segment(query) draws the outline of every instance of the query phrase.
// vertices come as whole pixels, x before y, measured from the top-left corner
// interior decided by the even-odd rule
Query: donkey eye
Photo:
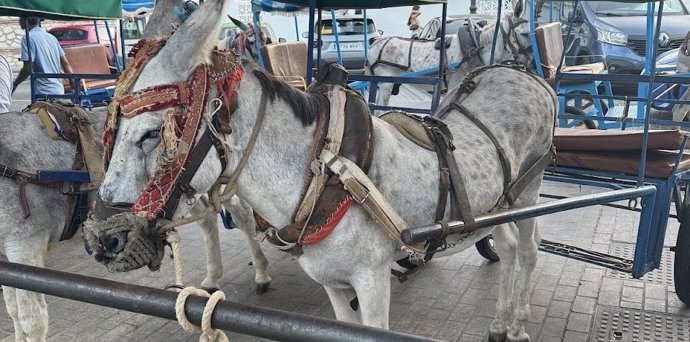
[[[138,148],[139,147],[143,147],[141,146],[146,142],[150,140],[156,140],[160,138],[160,130],[152,130],[145,133],[136,144]]]

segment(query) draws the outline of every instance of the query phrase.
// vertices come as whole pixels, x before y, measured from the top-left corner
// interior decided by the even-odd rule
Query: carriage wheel
[[[690,206],[687,205],[683,208],[683,212],[678,216],[682,217],[676,243],[674,260],[675,264],[674,269],[674,281],[676,292],[680,300],[686,304],[690,304]]]
[[[496,252],[494,245],[493,238],[490,234],[479,241],[475,243],[475,246],[480,255],[490,261],[495,262],[501,260]]]
[[[565,110],[565,114],[575,115],[580,116],[586,116],[586,112],[582,109],[570,106],[566,106]],[[594,121],[589,119],[585,119],[579,124],[577,125],[583,125],[588,129],[597,129],[597,127]],[[571,119],[566,119],[567,123],[571,121]]]

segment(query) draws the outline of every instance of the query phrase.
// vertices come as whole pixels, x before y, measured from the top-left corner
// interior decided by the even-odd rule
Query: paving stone
[[[577,331],[586,333],[590,331],[590,327],[593,315],[573,312],[568,319],[568,322],[566,328],[568,330]]]
[[[559,337],[563,336],[565,329],[567,321],[565,318],[559,318],[547,317],[545,320],[541,330],[541,335],[554,336]]]
[[[572,302],[557,301],[553,300],[550,305],[548,311],[546,315],[548,317],[563,318],[567,318],[570,312],[572,306]]]
[[[534,305],[537,305],[548,306],[550,302],[553,295],[553,292],[544,290],[534,290],[531,297],[530,303]]]
[[[568,301],[572,302],[575,299],[577,292],[578,287],[572,286],[559,285],[556,289],[554,293],[553,299],[555,300]]]
[[[666,312],[666,301],[664,300],[652,299],[646,299],[644,303],[644,309],[650,311],[662,312]]]
[[[597,300],[597,303],[601,305],[614,306],[618,306],[618,305],[620,301],[620,294],[617,292],[613,292],[601,291]]]
[[[644,291],[643,288],[635,287],[633,287],[625,285],[623,288],[622,296],[622,300],[624,301],[635,302],[641,303],[643,300],[643,295]]]
[[[572,310],[573,312],[589,314],[593,314],[596,301],[594,298],[583,297],[577,296],[573,304]]]
[[[586,342],[588,339],[588,334],[583,332],[573,331],[566,331],[565,335],[563,339],[563,342]]]
[[[644,295],[645,299],[652,299],[665,300],[667,291],[666,290],[666,285],[647,283],[644,288]]]

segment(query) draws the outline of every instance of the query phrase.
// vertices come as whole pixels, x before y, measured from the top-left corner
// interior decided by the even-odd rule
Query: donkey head
[[[205,154],[201,154],[197,171],[189,175],[190,179],[182,193],[166,192],[165,185],[170,184],[175,191],[180,191],[178,184],[190,162],[180,163],[179,155],[192,155],[208,128],[206,120],[219,105],[217,88],[211,86],[209,92],[195,93],[195,89],[189,87],[193,80],[208,74],[202,65],[210,63],[212,48],[221,16],[225,11],[225,0],[208,0],[193,13],[169,39],[157,53],[146,62],[127,93],[116,95],[110,114],[114,129],[109,137],[106,130],[104,141],[111,139],[110,152],[106,144],[106,157],[109,161],[107,172],[99,191],[99,200],[84,228],[87,251],[95,253],[96,259],[107,265],[111,271],[126,271],[147,265],[156,270],[163,255],[163,238],[157,228],[167,220],[174,220],[188,214],[201,194],[208,192],[222,172],[223,166],[216,150],[212,148]],[[196,124],[198,128],[185,138],[183,133],[194,105],[194,98],[206,99],[200,104]],[[144,208],[157,201],[164,204],[153,212]],[[135,104],[135,114],[127,115],[126,103]],[[163,100],[157,96],[173,93]]]

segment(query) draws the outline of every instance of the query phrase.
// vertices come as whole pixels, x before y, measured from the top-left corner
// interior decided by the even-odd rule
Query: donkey
[[[218,42],[217,47],[220,51],[229,51],[233,49],[243,55],[256,61],[258,60],[258,52],[256,41],[256,34],[252,25],[243,23],[243,22],[229,15],[227,16],[237,27],[234,36],[232,34]],[[271,44],[272,42],[265,34],[263,30],[259,29],[260,42],[260,46],[264,46],[267,44]]]
[[[18,194],[18,183],[0,176],[0,201],[4,204],[0,209],[0,247],[9,261],[40,267],[45,267],[45,257],[49,244],[60,239],[67,212],[68,198],[57,189],[28,185],[26,189],[27,202],[32,213],[27,219],[23,217]],[[67,142],[51,140],[46,134],[37,115],[20,112],[8,112],[0,115],[0,164],[24,171],[33,172],[37,170],[70,170],[75,156],[75,147]],[[2,286],[7,310],[14,323],[16,341],[45,341],[48,327],[47,306],[43,294]],[[255,224],[251,209],[236,197],[225,204],[247,239],[251,251],[256,272],[257,292],[266,292],[271,279],[266,270],[267,261],[254,237]],[[207,275],[201,283],[202,287],[210,290],[219,289],[218,281],[222,275],[222,265],[216,215],[208,215],[198,222],[205,239],[207,256]],[[97,136],[102,135],[105,111],[97,109],[91,112],[92,126]],[[201,197],[199,207],[208,203]]]
[[[196,137],[214,135],[233,148],[224,170],[223,152],[210,147],[190,153],[198,167],[185,187],[196,189],[187,198],[168,200],[163,207],[164,217],[152,211],[139,216],[132,211],[152,203],[143,194],[160,189],[151,174],[164,175],[167,169],[156,166],[171,145],[161,138],[170,133],[170,113],[188,108],[175,105],[183,98],[171,99],[171,107],[137,107],[131,116],[119,116],[112,140],[112,157],[99,193],[103,203],[110,208],[122,207],[121,213],[107,218],[94,218],[85,225],[87,248],[111,270],[125,271],[159,261],[160,228],[190,212],[193,200],[216,187],[221,177],[234,179],[238,196],[246,201],[273,227],[283,227],[292,223],[293,212],[299,204],[306,174],[320,169],[309,166],[313,140],[324,104],[316,96],[303,93],[267,75],[250,62],[244,62],[231,72],[236,82],[230,87],[212,88],[206,100],[205,117],[217,113],[219,91],[228,92],[231,134],[214,134],[211,119],[202,119]],[[453,154],[463,178],[472,216],[495,209],[505,191],[504,180],[516,179],[550,151],[557,103],[553,90],[541,79],[513,68],[496,66],[474,74],[470,80],[451,91],[440,106],[446,108],[444,121],[455,138]],[[319,243],[304,245],[297,261],[307,274],[326,289],[337,319],[388,329],[391,279],[390,264],[406,255],[402,244],[390,234],[361,206],[354,204],[328,236]],[[373,116],[372,161],[367,176],[410,227],[432,223],[440,190],[438,177],[422,177],[439,166],[435,152],[420,148],[391,125]],[[501,261],[500,285],[496,316],[489,328],[491,340],[528,341],[525,325],[530,315],[530,279],[535,267],[540,236],[535,218],[454,236],[448,242],[456,252],[467,248],[492,231]],[[145,100],[146,92],[192,82],[210,60],[217,25],[226,10],[224,0],[207,0],[145,64],[128,95]],[[543,167],[513,202],[515,208],[537,203]],[[483,128],[460,112],[464,107]],[[349,302],[356,297],[360,307],[354,311]],[[514,272],[519,259],[521,272]],[[505,120],[506,113],[512,113],[511,120]],[[484,130],[492,132],[493,140]]]
[[[433,68],[439,66],[439,50],[433,47],[438,42],[398,37],[386,37],[378,39],[371,44],[364,72],[368,75],[401,77],[407,73]],[[494,60],[499,62],[513,58],[527,65],[531,60],[531,45],[528,35],[531,15],[526,8],[525,0],[520,0],[514,2],[514,12],[506,14],[501,21],[501,25],[496,44]],[[456,34],[450,35],[450,43],[446,50],[446,64],[463,61],[458,69],[447,72],[445,76],[450,89],[461,82],[471,69],[467,64],[475,58],[479,59],[477,64],[488,65],[490,61],[491,50],[495,28],[495,23],[491,23],[480,28],[476,51],[462,51],[460,37],[468,28],[461,24]],[[379,83],[376,102],[379,105],[387,106],[391,95],[397,95],[397,85],[390,83]],[[476,28],[470,27],[470,33]]]

